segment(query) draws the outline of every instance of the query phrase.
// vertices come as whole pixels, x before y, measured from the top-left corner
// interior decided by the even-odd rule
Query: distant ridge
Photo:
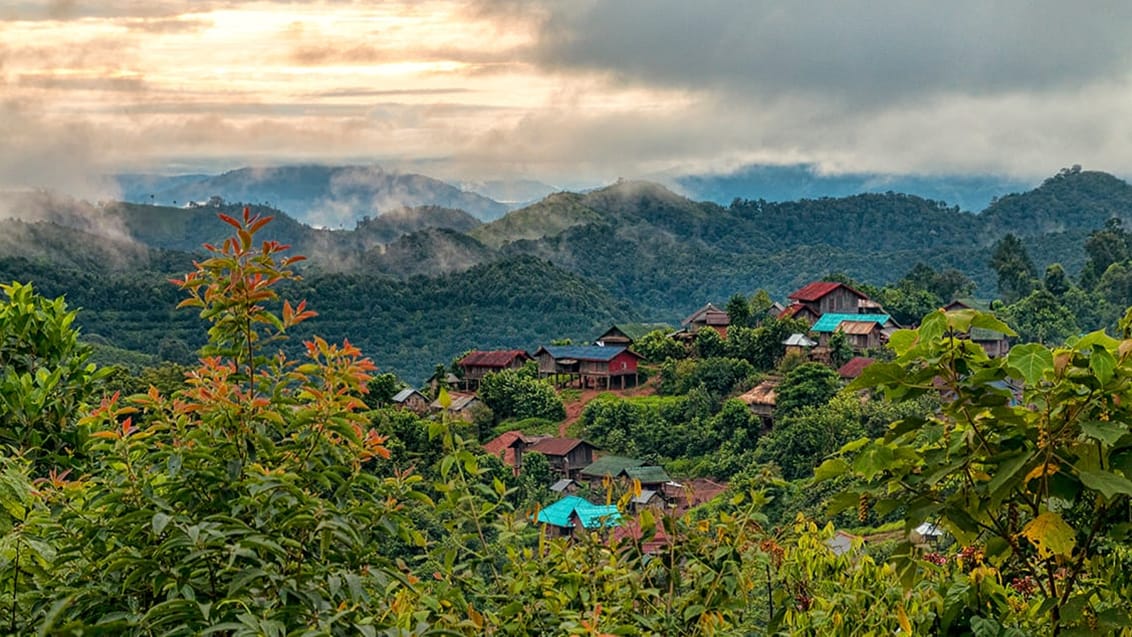
[[[378,216],[384,212],[404,207],[435,206],[463,210],[483,221],[499,218],[509,210],[508,206],[478,194],[464,191],[443,181],[418,174],[387,171],[377,166],[292,165],[273,167],[245,167],[217,175],[158,178],[142,175],[130,175],[118,177],[125,199],[131,202],[181,206],[219,196],[225,201],[262,204],[284,211],[296,219],[309,225],[334,229],[352,228],[361,218]]]

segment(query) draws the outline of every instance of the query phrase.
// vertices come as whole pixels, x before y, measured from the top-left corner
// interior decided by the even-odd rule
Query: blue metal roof
[[[539,351],[546,350],[555,360],[568,359],[608,362],[627,349],[623,346],[543,346]]]
[[[537,519],[538,523],[568,528],[572,526],[571,518],[576,513],[584,528],[588,529],[615,526],[621,522],[621,516],[616,505],[594,505],[579,496],[567,496],[540,510]]]
[[[822,315],[811,327],[811,332],[830,333],[834,332],[841,323],[846,321],[861,322],[875,322],[883,326],[891,320],[890,316],[886,314],[848,314],[828,313]]]

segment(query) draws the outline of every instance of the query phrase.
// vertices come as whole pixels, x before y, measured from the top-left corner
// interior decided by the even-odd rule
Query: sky
[[[1132,176],[1132,2],[1025,0],[888,1],[634,0],[410,0],[400,1],[294,0],[0,0],[0,187],[50,187],[87,197],[105,186],[96,176],[119,171],[177,173],[296,162],[375,163],[451,179],[531,178],[562,186],[660,174],[725,172],[747,164],[811,163],[826,172],[1004,175],[1038,180],[1072,164]]]

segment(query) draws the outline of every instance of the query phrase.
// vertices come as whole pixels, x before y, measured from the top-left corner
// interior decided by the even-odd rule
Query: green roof
[[[624,469],[625,475],[631,479],[637,480],[643,484],[653,484],[669,482],[670,478],[662,467],[658,466],[637,466]]]
[[[828,313],[823,315],[811,326],[811,331],[822,333],[826,332],[830,333],[834,332],[841,323],[846,321],[859,322],[875,322],[883,326],[891,320],[889,315],[885,314],[850,314]]]
[[[638,340],[650,333],[657,330],[661,330],[667,333],[671,332],[674,328],[668,324],[658,323],[620,323],[613,326],[619,330],[634,341]]]
[[[571,517],[576,514],[585,529],[614,526],[620,523],[620,513],[616,505],[595,505],[580,497],[572,496],[567,496],[540,510],[537,519],[538,523],[567,528],[572,526]]]
[[[589,477],[600,478],[606,476],[616,476],[626,469],[632,467],[641,467],[645,462],[630,458],[610,455],[599,458],[589,465],[581,470],[581,475]]]

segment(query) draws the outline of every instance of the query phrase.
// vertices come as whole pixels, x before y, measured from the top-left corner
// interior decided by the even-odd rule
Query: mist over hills
[[[347,336],[389,368],[415,381],[469,347],[533,347],[563,335],[583,340],[596,336],[603,322],[638,320],[676,322],[706,301],[723,302],[734,292],[749,294],[762,287],[779,299],[809,281],[837,271],[877,286],[896,280],[921,261],[937,269],[956,268],[971,278],[984,298],[995,295],[995,277],[989,266],[991,245],[1009,231],[1021,237],[1039,268],[1058,261],[1074,276],[1084,263],[1084,238],[1114,215],[1132,224],[1132,186],[1106,173],[1068,168],[1027,192],[1000,195],[980,214],[971,213],[937,200],[891,192],[780,202],[738,197],[725,205],[686,198],[655,182],[623,181],[585,193],[558,192],[486,224],[462,210],[432,206],[396,209],[360,221],[350,230],[319,229],[263,205],[252,211],[277,216],[262,234],[293,245],[294,252],[307,255],[307,283],[295,289],[327,317],[319,332],[331,337]],[[88,331],[128,349],[154,354],[162,339],[180,339],[191,348],[190,330],[171,327],[170,293],[139,292],[164,285],[162,272],[182,272],[203,242],[219,242],[229,231],[216,212],[238,213],[237,206],[188,209],[127,203],[93,204],[39,194],[31,205],[37,221],[0,221],[12,247],[0,261],[0,277],[44,279],[48,293],[66,293],[90,310],[79,317]],[[122,299],[126,288],[127,312],[100,299]],[[75,272],[110,273],[92,277]]]
[[[118,178],[124,199],[131,202],[181,206],[191,201],[202,202],[216,195],[226,201],[265,205],[280,210],[309,225],[328,228],[350,228],[363,218],[377,216],[384,212],[404,207],[437,206],[462,210],[481,220],[492,220],[500,217],[509,210],[508,206],[476,193],[464,191],[445,182],[422,175],[387,171],[377,166],[292,165],[275,167],[247,167],[229,171],[219,175],[193,175],[162,178],[149,175],[125,175]]]

